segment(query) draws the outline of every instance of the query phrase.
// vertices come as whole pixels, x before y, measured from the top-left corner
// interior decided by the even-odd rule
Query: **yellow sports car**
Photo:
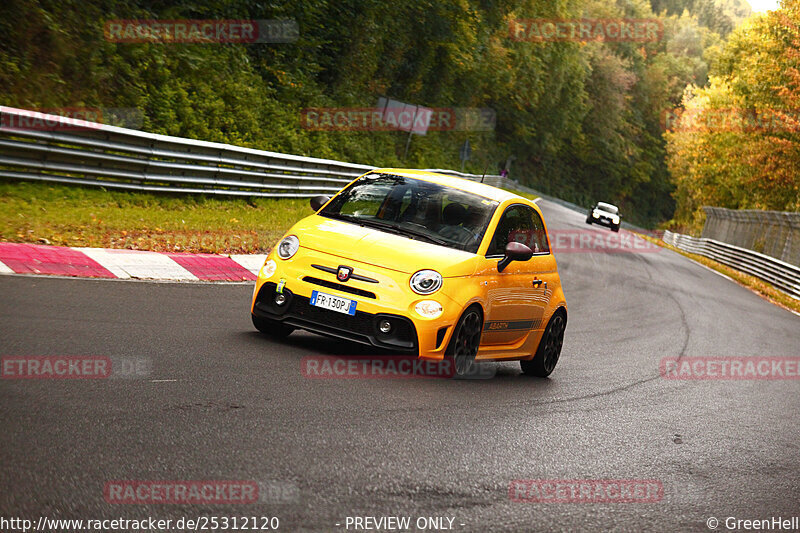
[[[476,361],[520,360],[523,372],[544,378],[552,372],[560,356],[567,319],[567,307],[542,214],[531,200],[484,184],[425,171],[398,169],[376,169],[356,179],[331,199],[321,196],[310,200],[316,213],[296,223],[271,251],[259,273],[252,298],[251,311],[254,326],[265,334],[284,337],[298,328],[433,360],[451,360],[457,376],[469,374]]]

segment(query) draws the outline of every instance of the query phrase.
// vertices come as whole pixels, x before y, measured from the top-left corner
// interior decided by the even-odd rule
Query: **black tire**
[[[621,227],[617,225],[612,227],[612,231],[617,232],[619,232],[620,228]]]
[[[525,374],[540,377],[548,377],[554,370],[559,358],[563,344],[564,331],[566,326],[566,317],[564,313],[560,311],[556,311],[549,321],[541,339],[535,355],[531,360],[520,360],[522,370]]]
[[[446,356],[453,368],[453,378],[468,377],[475,366],[475,358],[477,354],[483,327],[483,318],[480,309],[476,307],[469,307],[459,320],[446,350]]]
[[[587,216],[586,223],[590,225],[593,223],[591,216]]]
[[[288,326],[272,320],[259,317],[251,314],[253,324],[257,330],[263,334],[276,338],[286,338],[294,331],[295,327]]]

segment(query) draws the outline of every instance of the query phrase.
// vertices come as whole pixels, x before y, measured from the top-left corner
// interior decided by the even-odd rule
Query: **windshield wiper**
[[[394,230],[399,234],[409,236],[418,237],[432,243],[444,246],[448,246],[453,244],[445,240],[437,238],[423,232],[404,227],[391,224],[385,222],[373,221],[377,227],[386,228],[390,228]]]
[[[338,213],[322,213],[323,215],[359,225],[363,227],[371,227],[386,230],[389,232],[400,235],[403,234],[401,230],[395,226],[384,222],[377,221],[373,219],[359,217],[357,216]]]
[[[360,224],[361,220],[356,216],[338,213],[326,212],[320,212],[319,215],[325,216],[336,219],[355,223]]]
[[[367,226],[386,231],[394,234],[406,236],[417,237],[432,243],[444,246],[450,246],[454,244],[442,239],[437,238],[422,232],[392,224],[378,220],[369,218],[363,218],[355,216],[338,213],[321,213],[331,217],[363,226]]]
[[[403,227],[398,227],[399,230],[405,234],[410,235],[424,239],[432,243],[444,246],[450,246],[453,244],[443,239],[438,238],[419,231]]]

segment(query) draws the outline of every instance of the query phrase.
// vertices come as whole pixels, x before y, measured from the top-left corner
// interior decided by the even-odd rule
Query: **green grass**
[[[50,244],[64,246],[77,246],[177,252],[230,253],[265,253],[298,220],[312,213],[307,199],[228,198],[209,196],[129,192],[87,187],[7,180],[0,182],[0,241]],[[532,200],[537,196],[517,191],[511,191]]]
[[[294,222],[312,213],[307,199],[224,198],[208,196],[125,192],[85,187],[4,180],[0,182],[0,241],[38,243],[68,246],[85,246],[145,250],[220,253],[265,253]]]
[[[521,197],[526,198],[532,201],[537,199],[539,197],[538,196],[524,192],[516,190],[510,189],[508,189],[508,191]]]

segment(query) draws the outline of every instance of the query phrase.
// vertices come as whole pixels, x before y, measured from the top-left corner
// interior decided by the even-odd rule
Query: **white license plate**
[[[310,300],[310,304],[313,306],[319,307],[354,316],[356,311],[357,301],[343,298],[314,290],[312,293]]]

